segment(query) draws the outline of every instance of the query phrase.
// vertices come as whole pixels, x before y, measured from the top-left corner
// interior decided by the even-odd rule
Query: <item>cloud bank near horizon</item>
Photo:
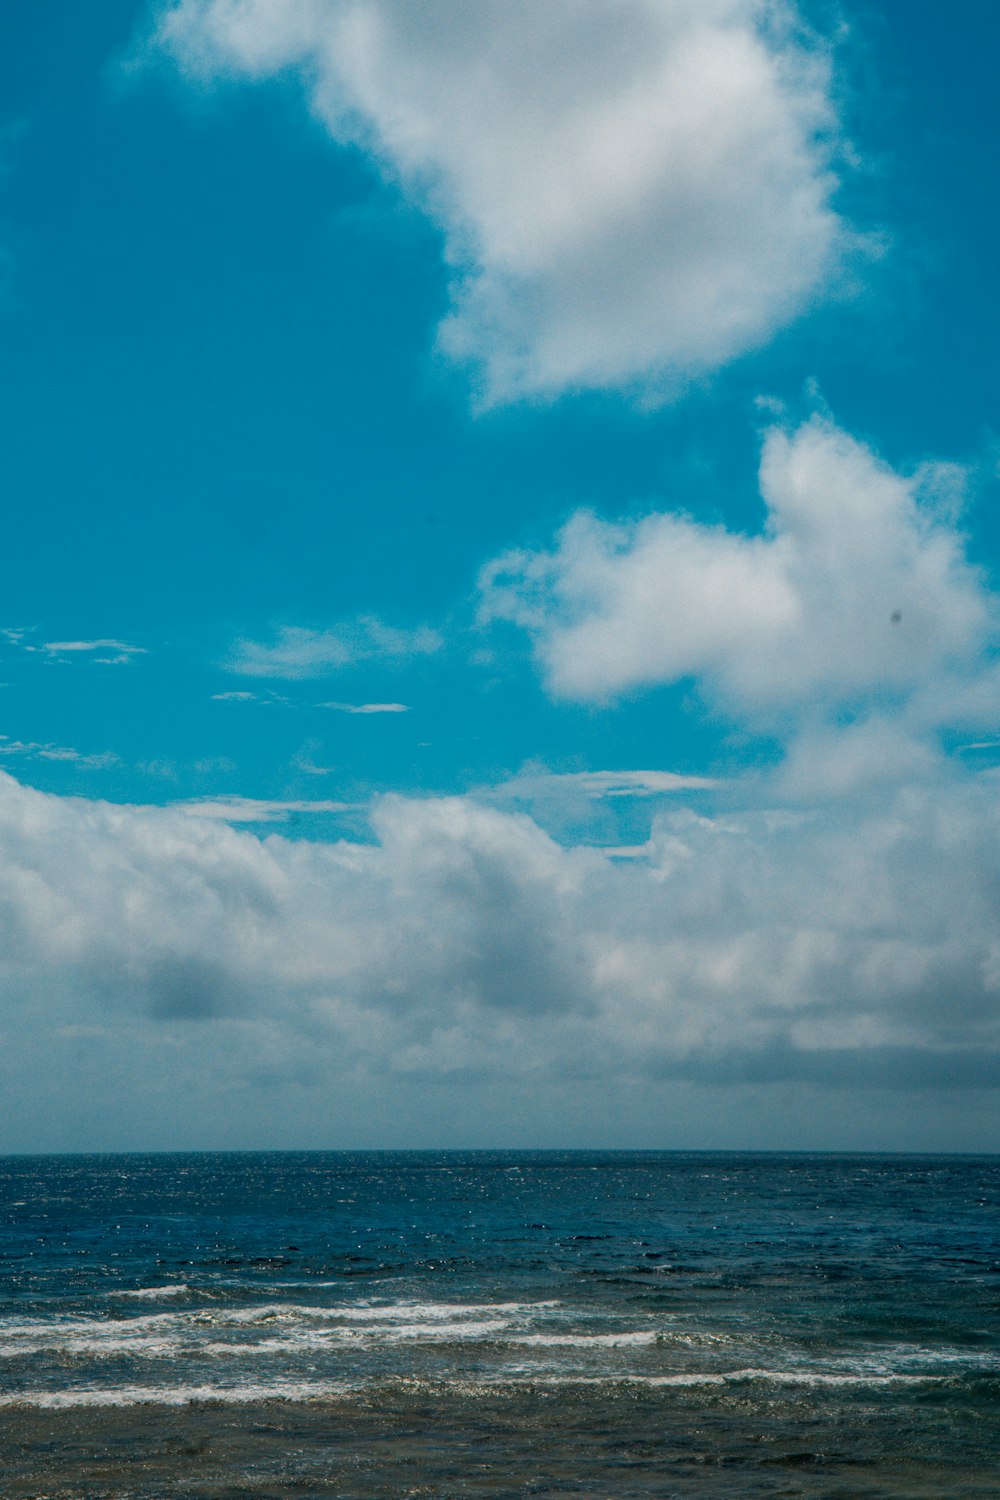
[[[994,779],[957,774],[941,763],[935,775],[866,801],[837,800],[802,813],[750,805],[709,816],[673,806],[657,814],[644,858],[615,863],[593,848],[559,846],[532,817],[461,798],[418,800],[387,796],[372,808],[375,844],[266,839],[176,810],[141,809],[49,796],[0,775],[0,916],[5,1033],[14,1055],[23,1036],[42,1038],[68,1026],[177,1035],[177,1027],[200,1027],[222,1082],[242,1067],[227,1042],[241,1027],[268,1038],[269,1064],[291,1079],[304,1067],[328,1085],[353,1066],[394,1077],[676,1080],[699,1084],[801,1082],[843,1089],[986,1087],[1000,1082],[1000,945],[996,936],[998,807]]]
[[[150,52],[171,57],[193,83],[296,76],[312,112],[337,143],[361,148],[381,173],[440,226],[450,276],[451,308],[437,332],[440,351],[472,369],[481,404],[554,398],[567,391],[623,389],[655,400],[765,342],[836,283],[845,255],[860,243],[833,207],[841,129],[833,101],[829,50],[804,24],[791,0],[605,0],[479,0],[430,0],[416,8],[402,0],[180,0],[159,12]]]

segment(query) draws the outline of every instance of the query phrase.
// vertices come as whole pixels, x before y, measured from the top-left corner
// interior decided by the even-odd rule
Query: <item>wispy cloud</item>
[[[63,660],[81,657],[96,665],[127,665],[137,656],[148,654],[148,648],[116,638],[71,639],[48,641],[37,641],[38,627],[34,626],[0,627],[0,639],[30,655],[36,655],[49,660]]]
[[[58,657],[77,654],[86,654],[95,664],[106,665],[128,665],[136,655],[147,654],[147,648],[112,638],[43,642],[40,648],[53,657]]]
[[[391,626],[374,616],[363,616],[330,629],[317,630],[296,626],[281,626],[271,641],[263,642],[243,638],[236,641],[225,664],[229,670],[247,676],[270,677],[294,680],[324,676],[363,662],[375,660],[400,661],[416,656],[432,654],[441,648],[441,636],[431,628],[402,629]]]
[[[294,769],[312,776],[323,776],[331,774],[335,768],[321,765],[317,763],[315,757],[321,750],[321,743],[318,739],[310,738],[292,758],[291,763]]]
[[[392,702],[352,703],[333,701],[317,704],[317,707],[356,715],[395,714],[410,712],[410,705]]]
[[[86,770],[101,770],[121,763],[120,759],[114,752],[86,753],[74,748],[43,742],[28,742],[10,739],[5,735],[0,735],[0,755],[58,762],[68,762]]]
[[[291,700],[286,696],[270,688],[263,688],[256,691],[240,690],[223,691],[210,695],[211,701],[244,704],[253,704],[268,707],[280,706],[285,707],[293,706]]]
[[[719,786],[718,779],[682,774],[661,770],[601,770],[575,773],[528,772],[500,784],[495,790],[500,793],[518,798],[530,799],[550,795],[579,794],[591,799],[671,795],[686,791],[710,790]]]
[[[268,800],[226,795],[187,800],[174,804],[175,809],[188,817],[231,823],[272,823],[287,822],[292,816],[328,814],[352,810],[354,805],[346,802],[327,800]]]
[[[635,845],[619,845],[593,846],[596,852],[611,860],[638,860],[649,859],[655,851],[651,842],[647,841],[646,843]]]

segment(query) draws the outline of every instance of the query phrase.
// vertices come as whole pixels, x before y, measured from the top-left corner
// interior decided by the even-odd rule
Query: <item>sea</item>
[[[1000,1157],[550,1151],[538,1152],[311,1152],[0,1157],[0,1493],[4,1500],[119,1497],[514,1497],[908,1497],[1000,1497]]]

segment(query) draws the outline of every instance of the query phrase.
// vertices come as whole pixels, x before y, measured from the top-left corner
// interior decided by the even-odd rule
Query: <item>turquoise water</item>
[[[647,1153],[257,1153],[0,1159],[0,1405],[3,1494],[36,1494],[41,1482],[68,1494],[353,1494],[860,1495],[1000,1494],[995,1455],[1000,1447],[1000,1159]]]

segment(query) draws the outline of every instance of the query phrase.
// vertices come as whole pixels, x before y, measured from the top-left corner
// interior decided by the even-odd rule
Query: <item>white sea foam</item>
[[[908,1364],[943,1366],[959,1365],[966,1368],[972,1366],[985,1371],[1000,1369],[1000,1354],[990,1349],[972,1349],[945,1345],[938,1347],[910,1344],[897,1344],[879,1349],[872,1357],[880,1367]]]
[[[775,1341],[678,1327],[674,1317],[650,1318],[643,1328],[615,1326],[615,1319],[594,1320],[592,1310],[551,1300],[494,1302],[379,1301],[344,1304],[279,1301],[240,1306],[173,1306],[167,1310],[136,1310],[136,1317],[21,1319],[0,1322],[0,1359],[63,1358],[98,1366],[107,1361],[133,1360],[132,1376],[145,1374],[139,1361],[174,1361],[195,1379],[211,1378],[212,1371],[263,1375],[276,1357],[291,1375],[297,1355],[304,1374],[353,1369],[368,1376],[377,1367],[409,1365],[418,1373],[421,1346],[483,1346],[477,1362],[496,1362],[498,1378],[577,1380],[615,1379],[653,1385],[717,1385],[754,1381],[805,1387],[916,1383],[999,1368],[996,1352],[945,1347],[935,1349],[900,1343],[835,1356],[831,1353],[814,1368],[802,1351]],[[593,1357],[611,1349],[623,1351],[616,1364],[626,1364],[628,1350],[644,1351],[627,1368],[594,1375]],[[701,1363],[695,1351],[701,1345],[714,1350],[709,1369],[663,1371],[663,1365]],[[144,1298],[186,1291],[180,1283],[163,1288],[139,1288],[128,1295]],[[735,1369],[719,1369],[720,1354]],[[394,1347],[413,1352],[391,1356]]]
[[[618,1333],[598,1334],[568,1334],[546,1333],[513,1336],[508,1342],[518,1345],[585,1348],[629,1347],[656,1343],[659,1336],[656,1331],[630,1331]]]
[[[554,1301],[512,1302],[464,1304],[446,1303],[402,1302],[387,1304],[355,1304],[328,1309],[328,1315],[359,1321],[407,1320],[411,1322],[422,1322],[435,1319],[478,1318],[495,1318],[497,1314],[518,1315],[529,1315],[541,1309],[548,1309],[561,1305]]]
[[[948,1377],[919,1374],[850,1374],[748,1368],[724,1372],[691,1371],[660,1375],[628,1374],[604,1376],[589,1376],[570,1373],[539,1376],[534,1383],[549,1385],[583,1385],[592,1386],[612,1384],[652,1387],[721,1386],[751,1382],[801,1386],[873,1386],[936,1383]]]
[[[287,1302],[252,1305],[244,1308],[205,1308],[183,1315],[199,1321],[220,1324],[256,1323],[277,1320],[313,1319],[332,1322],[423,1325],[441,1321],[492,1320],[501,1314],[506,1317],[529,1314],[539,1306],[549,1306],[554,1304],[497,1303],[467,1304],[404,1302],[382,1305],[323,1305]]]
[[[311,1305],[270,1303],[247,1308],[205,1308],[149,1314],[128,1319],[27,1320],[0,1325],[0,1358],[15,1358],[48,1352],[106,1358],[127,1354],[144,1357],[162,1357],[180,1353],[195,1354],[209,1345],[206,1336],[217,1335],[211,1346],[215,1353],[227,1347],[235,1354],[250,1347],[276,1348],[277,1338],[253,1346],[236,1338],[227,1343],[217,1337],[229,1329],[235,1334],[274,1329],[301,1343],[307,1339],[313,1347],[343,1343],[362,1347],[406,1343],[437,1343],[490,1339],[509,1330],[522,1304],[396,1304],[371,1321],[353,1315],[358,1309],[345,1309]]]
[[[456,1339],[478,1339],[504,1332],[511,1326],[508,1319],[495,1319],[474,1321],[400,1324],[376,1331],[372,1329],[366,1330],[359,1336],[365,1339],[389,1342],[431,1341],[445,1342]]]
[[[115,1291],[107,1294],[111,1297],[116,1297],[135,1299],[153,1300],[185,1294],[190,1291],[190,1287],[184,1283],[172,1283],[165,1285]]]
[[[283,1380],[224,1386],[206,1383],[175,1386],[129,1385],[78,1388],[63,1391],[39,1390],[0,1394],[0,1408],[23,1407],[54,1409],[89,1407],[123,1407],[154,1404],[176,1406],[198,1403],[244,1404],[259,1401],[313,1401],[360,1394],[372,1382]],[[677,1372],[660,1375],[587,1376],[568,1373],[540,1376],[506,1372],[472,1381],[449,1381],[447,1389],[468,1394],[500,1388],[631,1386],[651,1389],[721,1387],[750,1382],[811,1387],[912,1385],[940,1382],[948,1377],[907,1374],[839,1374],[827,1372],[795,1372],[782,1369],[747,1368],[725,1372]],[[407,1388],[436,1389],[436,1382],[423,1379],[403,1379],[397,1383]]]
[[[341,1327],[294,1330],[256,1342],[216,1340],[190,1345],[188,1352],[194,1354],[229,1355],[246,1357],[255,1354],[331,1349],[340,1346],[369,1349],[411,1343],[428,1344],[458,1342],[475,1342],[504,1332],[508,1324],[499,1320],[492,1323],[406,1325],[397,1327],[359,1330]]]
[[[156,1404],[178,1406],[201,1402],[218,1402],[228,1404],[262,1401],[307,1401],[344,1395],[353,1389],[348,1382],[280,1382],[231,1386],[199,1385],[164,1387],[135,1385],[101,1388],[90,1387],[64,1391],[33,1391],[0,1395],[0,1407],[31,1407],[51,1409],[88,1407],[108,1407]]]
[[[310,1317],[326,1317],[331,1315],[331,1309],[292,1303],[262,1303],[240,1308],[224,1307],[199,1308],[187,1313],[173,1315],[188,1320],[193,1324],[218,1326],[277,1322]]]
[[[107,1337],[79,1338],[64,1340],[49,1347],[61,1353],[76,1356],[84,1355],[101,1358],[111,1358],[123,1355],[146,1357],[174,1357],[182,1348],[178,1339],[145,1335],[133,1337]]]
[[[119,1350],[136,1348],[144,1342],[151,1344],[169,1339],[172,1327],[176,1322],[176,1314],[168,1313],[127,1320],[83,1319],[59,1321],[40,1319],[0,1324],[0,1357],[12,1358],[49,1351],[112,1353]]]
[[[212,1341],[199,1344],[196,1350],[187,1351],[201,1357],[215,1359],[230,1358],[243,1363],[249,1359],[264,1358],[278,1354],[310,1354],[330,1348],[336,1344],[325,1332],[317,1333],[302,1332],[289,1336],[277,1336],[253,1343],[242,1343],[223,1341]]]
[[[525,1378],[514,1383],[535,1384],[550,1386],[600,1386],[604,1385],[685,1386],[726,1385],[728,1376],[706,1372],[683,1372],[660,1376],[627,1374],[616,1374],[608,1376],[588,1375],[568,1373],[544,1375]]]
[[[924,1374],[881,1372],[796,1371],[753,1368],[747,1368],[726,1373],[725,1379],[730,1382],[751,1381],[764,1381],[776,1384],[810,1386],[863,1386],[908,1383],[922,1383],[943,1378]]]
[[[101,1330],[141,1329],[166,1324],[176,1320],[179,1315],[174,1310],[124,1319],[86,1318],[38,1318],[0,1320],[0,1337],[12,1338],[25,1337],[44,1337],[50,1334],[62,1335],[86,1334]]]

